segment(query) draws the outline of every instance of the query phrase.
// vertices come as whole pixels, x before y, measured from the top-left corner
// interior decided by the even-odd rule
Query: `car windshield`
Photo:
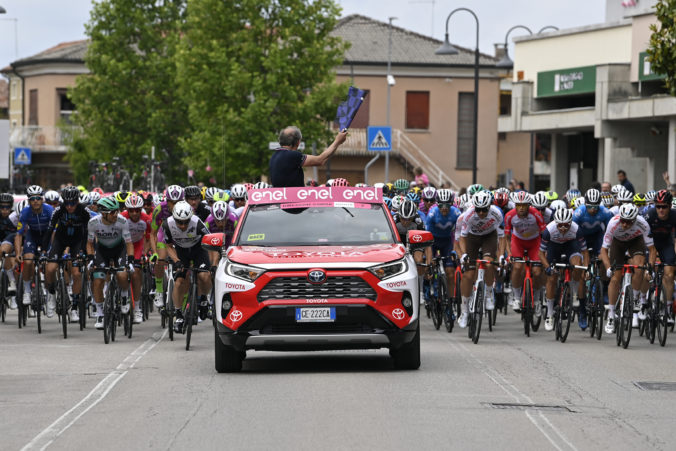
[[[275,246],[310,245],[344,245],[389,244],[395,242],[395,236],[382,206],[373,204],[366,208],[330,207],[314,207],[291,209],[281,209],[279,205],[261,205],[251,206],[241,227],[236,245]]]

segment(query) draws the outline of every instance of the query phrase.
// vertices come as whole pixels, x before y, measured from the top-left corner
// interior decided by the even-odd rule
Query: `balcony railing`
[[[14,148],[19,147],[27,147],[34,151],[57,152],[66,152],[67,148],[66,143],[69,137],[71,131],[75,127],[67,127],[63,128],[55,126],[22,126],[11,129],[10,136],[10,146]]]

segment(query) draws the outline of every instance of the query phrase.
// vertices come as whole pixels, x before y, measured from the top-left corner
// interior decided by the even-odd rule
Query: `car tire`
[[[215,335],[215,368],[218,373],[225,373],[238,372],[242,370],[243,353],[230,346],[223,344],[218,334],[215,330],[214,337]]]
[[[420,329],[419,322],[413,340],[397,349],[391,349],[390,354],[394,361],[394,365],[396,369],[405,370],[414,370],[420,367]]]

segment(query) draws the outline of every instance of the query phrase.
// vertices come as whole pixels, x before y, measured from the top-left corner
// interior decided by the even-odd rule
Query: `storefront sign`
[[[596,66],[587,66],[583,67],[563,69],[538,73],[537,97],[542,97],[563,96],[581,94],[594,93],[596,86]]]
[[[653,73],[651,62],[650,64],[648,53],[646,52],[639,52],[639,72],[638,77],[639,81],[663,80],[666,77],[663,75]]]

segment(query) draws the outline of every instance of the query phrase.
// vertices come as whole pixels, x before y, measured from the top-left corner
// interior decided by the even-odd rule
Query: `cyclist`
[[[644,216],[647,211],[647,200],[645,194],[641,193],[636,193],[633,197],[632,202],[638,207],[639,211],[639,215]]]
[[[14,244],[17,228],[14,221],[16,216],[12,211],[13,201],[13,195],[8,193],[1,193],[0,198],[0,252],[7,254],[11,254],[14,249]],[[5,271],[8,278],[8,294],[16,294],[16,283],[13,269],[14,265],[14,257],[7,257],[5,260],[4,268],[0,268]],[[10,296],[9,301],[9,305],[10,309],[16,309],[17,307],[15,296]]]
[[[186,201],[179,201],[174,207],[172,214],[162,225],[163,235],[163,241],[166,245],[167,254],[173,263],[175,283],[173,293],[173,300],[176,311],[176,320],[174,326],[176,333],[183,333],[183,326],[184,318],[181,310],[184,297],[189,287],[189,281],[185,280],[186,272],[183,268],[193,264],[197,267],[209,268],[216,264],[216,258],[210,256],[201,246],[202,237],[209,233],[205,224],[194,214],[191,206]],[[200,272],[196,273],[198,280],[198,291],[201,313],[208,302],[207,295],[211,288],[210,272]]]
[[[50,221],[48,233],[52,237],[47,256],[51,259],[61,258],[67,251],[72,257],[84,252],[83,245],[87,235],[87,225],[91,218],[84,206],[79,201],[80,191],[72,185],[62,190],[63,204],[54,211]],[[70,321],[79,322],[78,305],[80,301],[81,281],[81,274],[78,267],[69,263],[68,270],[71,274],[73,283],[72,292],[72,305],[70,315]],[[50,262],[46,264],[45,277],[45,282],[48,293],[47,298],[48,305],[55,303],[55,276],[59,264],[55,262]]]
[[[141,196],[143,199],[144,205],[143,203],[143,208],[145,213],[152,217],[153,211],[155,207],[154,198],[152,193],[148,192],[144,192]]]
[[[246,187],[242,184],[236,184],[231,187],[231,194],[230,207],[234,214],[239,218],[243,211],[248,199],[248,195]]]
[[[193,209],[194,214],[198,216],[202,222],[206,221],[206,220],[210,213],[210,210],[208,209],[206,204],[202,202],[202,195],[199,187],[193,185],[185,187],[184,191],[185,195],[185,201],[187,201]]]
[[[511,210],[504,218],[504,227],[505,241],[509,240],[508,255],[516,258],[534,260],[539,255],[540,243],[540,235],[545,228],[544,221],[538,210],[531,206],[531,195],[524,191],[520,191],[515,194],[515,209]],[[525,274],[524,263],[514,262],[512,269],[511,282],[513,289],[512,309],[517,312],[521,312],[521,303],[522,287]],[[534,291],[539,290],[541,269],[537,266],[532,268],[534,283]]]
[[[55,209],[60,205],[61,201],[59,193],[53,190],[48,190],[44,195],[44,203],[45,203],[51,206]]]
[[[556,263],[563,263],[563,256],[567,256],[570,265],[582,265],[583,255],[585,262],[589,260],[586,242],[581,228],[573,220],[573,210],[561,208],[554,213],[553,221],[548,224],[542,235],[539,257],[545,271],[548,276],[546,286],[547,315],[545,321],[545,330],[553,331],[553,308],[558,278],[558,273],[552,265]],[[572,272],[572,279],[579,283],[583,272],[575,268]],[[580,311],[584,310],[582,305]]]
[[[224,242],[226,247],[230,246],[235,229],[237,224],[238,218],[230,208],[226,202],[222,201],[218,201],[213,205],[211,213],[207,218],[206,225],[210,233],[224,232]]]
[[[125,201],[126,210],[120,214],[126,219],[134,249],[134,258],[137,262],[150,248],[149,239],[151,227],[151,217],[143,209],[144,201],[142,197],[132,193]],[[142,271],[134,271],[131,278],[132,280],[133,298],[138,301],[141,297]],[[139,325],[143,320],[143,314],[141,310],[141,302],[135,302],[134,323]]]
[[[645,218],[649,226],[656,250],[662,263],[670,265],[676,264],[676,256],[674,248],[674,234],[676,231],[676,210],[671,209],[673,197],[668,190],[660,190],[654,197],[654,205],[649,208],[645,216]],[[668,320],[669,324],[673,324],[674,320],[672,311],[673,303],[674,281],[674,266],[664,266],[663,287],[664,298],[667,302],[669,315]],[[638,316],[641,320],[645,320],[645,310],[642,308]]]
[[[544,191],[540,191],[532,196],[532,206],[537,210],[538,210],[543,218],[545,225],[551,223],[553,211],[548,207],[549,202],[546,194]]]
[[[215,195],[221,191],[218,188],[214,187],[209,187],[203,190],[204,195],[203,193],[204,200],[210,212],[213,205],[216,201],[214,198]]]
[[[625,204],[633,203],[633,197],[634,197],[633,193],[623,188],[622,190],[617,193],[617,204],[609,209],[614,214],[612,215],[617,215],[621,206]]]
[[[429,186],[423,189],[421,195],[421,201],[418,207],[418,215],[423,222],[424,223],[431,209],[435,205],[437,191],[435,187]]]
[[[650,227],[644,218],[638,215],[638,208],[634,205],[629,203],[621,206],[618,214],[613,217],[608,224],[604,237],[600,256],[606,268],[607,276],[611,278],[608,289],[609,301],[608,320],[605,327],[606,333],[611,334],[615,332],[615,306],[619,292],[625,253],[629,253],[629,264],[642,266],[645,261],[646,246],[649,251],[649,261],[651,265],[655,263],[656,253],[650,231]],[[644,276],[643,271],[634,271],[632,279],[633,294],[635,299],[639,299],[639,292]]]
[[[410,187],[410,183],[408,180],[404,179],[397,179],[394,183],[394,189],[396,192],[396,194],[400,194],[405,195],[408,191]]]
[[[155,263],[155,284],[156,282],[154,302],[155,306],[159,308],[163,307],[163,279],[164,265],[163,260],[166,259],[166,248],[163,242],[163,230],[160,228],[164,220],[169,217],[176,203],[183,199],[184,193],[183,188],[177,185],[171,185],[166,190],[166,200],[158,203],[153,212],[151,224],[150,246],[153,253],[150,260]]]
[[[469,262],[475,262],[480,256],[484,259],[493,261],[497,254],[502,254],[504,244],[498,246],[498,241],[503,242],[504,231],[501,227],[503,218],[499,208],[493,205],[490,193],[481,190],[473,196],[471,205],[466,211],[460,235],[460,247],[463,252],[462,261],[469,257]],[[462,296],[461,316],[457,322],[462,329],[467,326],[468,314],[468,304],[475,279],[476,269],[470,269],[463,275],[461,288]],[[493,265],[489,265],[485,271],[486,301],[486,309],[491,311],[494,307],[493,294],[492,289],[495,271]]]
[[[36,185],[30,185],[26,191],[28,196],[29,206],[21,211],[17,227],[17,233],[14,240],[14,245],[19,263],[23,262],[23,281],[24,285],[23,300],[23,305],[30,305],[31,299],[31,284],[35,261],[39,248],[45,251],[48,247],[50,236],[48,232],[50,219],[54,210],[51,206],[43,203],[43,189]],[[54,315],[55,303],[50,303],[48,298],[46,314],[47,318]],[[22,253],[18,251],[22,245],[22,238],[24,238],[23,249]]]
[[[92,266],[93,272],[92,290],[95,302],[97,319],[95,325],[95,329],[103,329],[103,288],[106,274],[100,269],[111,264],[117,267],[123,267],[125,254],[127,267],[129,272],[134,272],[134,246],[132,242],[127,220],[119,214],[119,205],[115,195],[101,199],[98,203],[100,215],[90,219],[87,227],[88,231],[87,254]],[[124,315],[129,312],[128,291],[129,287],[127,270],[117,272],[116,276],[122,295],[121,310]]]
[[[432,248],[432,256],[438,253],[443,257],[447,257],[444,261],[444,268],[447,279],[448,292],[452,293],[454,289],[454,263],[450,258],[453,254],[453,238],[457,220],[461,213],[453,204],[454,196],[453,192],[449,189],[439,189],[436,194],[438,204],[431,208],[425,220],[425,229],[431,232],[434,238],[434,242]],[[427,263],[431,263],[430,259]]]

